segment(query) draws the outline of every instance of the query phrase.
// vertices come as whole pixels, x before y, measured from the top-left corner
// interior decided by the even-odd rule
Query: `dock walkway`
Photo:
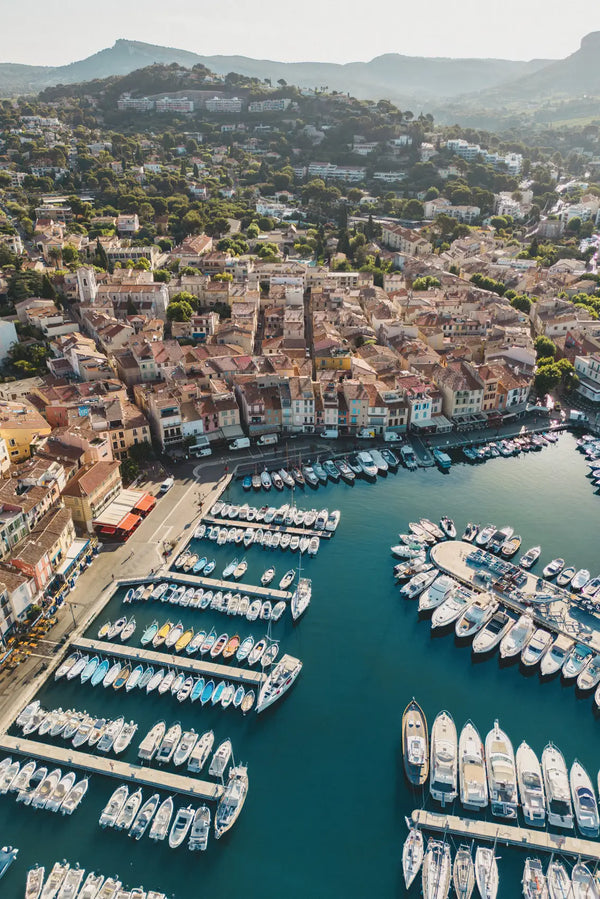
[[[225,680],[235,681],[258,688],[262,683],[265,676],[261,671],[240,668],[168,653],[151,651],[144,648],[136,648],[114,643],[80,637],[73,641],[72,647],[94,655],[114,657],[137,664],[144,664],[174,669],[190,675],[206,675]]]
[[[245,584],[239,582],[194,575],[175,568],[168,572],[164,578],[158,578],[159,582],[165,579],[193,586],[225,591],[250,595],[263,599],[290,601],[292,594],[288,591],[283,591],[266,586]],[[169,604],[165,604],[167,609]]]
[[[216,800],[223,794],[223,787],[219,784],[201,780],[159,769],[147,767],[78,751],[68,747],[56,746],[27,739],[5,735],[0,736],[0,750],[9,753],[17,752],[32,758],[51,762],[57,766],[71,767],[131,782],[138,785],[161,789],[173,793],[178,793],[202,800]]]
[[[426,830],[451,834],[468,839],[479,839],[484,841],[501,843],[520,847],[526,850],[554,853],[590,859],[596,862],[600,861],[600,843],[561,834],[550,833],[542,830],[533,830],[498,822],[463,818],[457,816],[428,812],[422,809],[415,809],[412,814],[412,819],[415,824]]]
[[[562,633],[591,647],[600,653],[600,623],[598,618],[576,605],[577,597],[566,589],[561,588],[550,582],[545,582],[546,588],[559,597],[549,604],[532,604],[519,601],[482,579],[478,574],[482,569],[467,564],[467,556],[476,549],[482,548],[462,540],[439,542],[431,548],[431,560],[437,567],[473,590],[492,592],[503,605],[519,613],[529,610],[536,622],[541,626],[556,633]],[[522,591],[523,595],[539,593],[538,576],[510,562],[527,576],[527,583]],[[492,558],[497,559],[492,553]]]

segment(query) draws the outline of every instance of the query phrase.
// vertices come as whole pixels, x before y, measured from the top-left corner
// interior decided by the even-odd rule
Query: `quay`
[[[193,575],[176,569],[175,571],[169,571],[164,577],[154,579],[158,582],[168,580],[193,586],[244,594],[252,595],[262,599],[289,601],[292,596],[292,592],[273,589],[269,586],[244,584],[240,582]],[[168,603],[163,607],[168,608]]]
[[[600,629],[598,619],[576,605],[577,596],[545,580],[546,588],[554,593],[558,598],[550,603],[537,605],[521,602],[477,577],[480,568],[471,566],[467,562],[468,555],[476,549],[486,549],[465,541],[455,540],[439,542],[432,547],[430,553],[432,562],[440,569],[473,590],[493,593],[503,605],[519,613],[529,611],[537,624],[554,632],[561,633],[586,644],[596,651],[600,653]],[[540,591],[538,585],[538,576],[515,565],[527,578],[527,584],[522,589],[523,594],[534,594]],[[492,558],[500,558],[491,554]]]
[[[463,818],[458,816],[428,812],[422,809],[417,809],[412,812],[412,820],[414,824],[426,830],[455,835],[463,838],[480,840],[514,846],[530,851],[546,852],[590,859],[596,862],[600,862],[600,843],[575,837],[524,828],[497,822]]]
[[[71,644],[71,648],[102,656],[109,656],[137,664],[143,663],[164,668],[175,668],[179,671],[192,675],[205,675],[222,679],[235,681],[255,687],[260,687],[265,676],[262,672],[239,668],[167,653],[156,652],[141,648],[134,648],[121,644],[89,639],[81,637],[74,640]]]
[[[285,533],[310,538],[315,537],[328,539],[332,537],[334,532],[330,531],[310,529],[301,527],[294,527],[285,525],[265,524],[264,522],[248,521],[237,519],[222,519],[209,516],[203,517],[202,522],[208,525],[221,526],[219,527],[248,529]]]
[[[9,753],[19,753],[38,760],[50,761],[58,766],[78,768],[85,771],[128,781],[140,786],[147,786],[204,800],[218,800],[225,789],[218,784],[168,772],[162,769],[156,769],[82,752],[65,747],[51,745],[23,738],[9,736],[5,734],[0,737],[0,750]]]

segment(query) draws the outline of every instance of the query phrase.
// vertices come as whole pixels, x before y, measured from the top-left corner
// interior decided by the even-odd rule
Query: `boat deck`
[[[225,680],[236,681],[242,684],[259,688],[266,676],[261,671],[254,671],[250,669],[244,669],[203,660],[190,658],[183,655],[154,651],[143,648],[128,647],[127,645],[89,639],[81,637],[74,640],[71,647],[95,655],[112,657],[137,664],[144,664],[174,669],[190,675],[205,675]]]
[[[412,814],[412,821],[422,829],[437,832],[448,833],[467,839],[476,839],[516,846],[533,851],[555,853],[592,860],[596,862],[600,861],[600,843],[575,837],[524,828],[498,822],[464,818],[457,816],[428,812],[422,809],[415,809]]]
[[[57,766],[77,768],[87,772],[99,774],[130,782],[139,786],[147,786],[204,800],[218,800],[225,789],[219,784],[200,780],[192,777],[121,761],[78,751],[68,747],[52,745],[18,737],[12,737],[5,734],[0,737],[0,750],[7,753],[19,753],[30,758],[48,761]]]
[[[575,604],[576,598],[574,594],[549,582],[547,583],[560,598],[545,606],[522,603],[476,578],[479,568],[470,566],[465,559],[475,549],[486,549],[462,540],[447,540],[434,545],[431,549],[431,561],[440,569],[475,591],[488,591],[494,593],[502,604],[518,612],[524,612],[529,608],[537,624],[557,633],[562,633],[589,646],[600,653],[600,622],[597,617],[587,612]],[[527,584],[523,589],[524,593],[538,593],[537,582],[539,576],[519,567],[514,561],[508,560],[527,576]]]
[[[159,578],[158,581],[166,579],[191,586],[207,588],[215,590],[229,591],[248,595],[263,599],[281,600],[286,602],[291,599],[292,593],[288,591],[283,591],[260,585],[251,585],[232,580],[227,580],[198,576],[176,569],[167,573],[165,578]],[[163,608],[169,608],[168,603]]]
[[[267,531],[283,533],[287,533],[291,536],[296,535],[300,537],[317,537],[327,539],[333,536],[334,532],[323,530],[318,530],[301,527],[295,527],[270,523],[266,525],[264,522],[248,521],[237,519],[221,519],[217,517],[205,516],[202,520],[204,524],[230,528],[232,527],[245,529],[250,528],[254,530],[260,529]]]

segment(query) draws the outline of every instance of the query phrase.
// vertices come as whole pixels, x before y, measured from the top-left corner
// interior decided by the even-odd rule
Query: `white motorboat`
[[[538,664],[543,658],[553,641],[553,634],[542,628],[536,628],[529,640],[522,649],[521,656],[521,663],[527,667],[532,667]]]
[[[160,721],[152,727],[140,743],[138,754],[141,759],[148,761],[152,759],[156,753],[164,737],[166,730],[166,725],[164,721]]]
[[[60,807],[61,814],[66,815],[71,815],[73,812],[81,803],[88,790],[89,782],[88,778],[83,778],[73,786],[63,801]]]
[[[248,789],[248,775],[246,766],[238,765],[230,770],[228,782],[216,810],[214,824],[215,836],[217,840],[233,826],[243,807]]]
[[[600,655],[595,653],[589,662],[579,674],[577,678],[577,688],[582,691],[587,691],[596,688],[600,681]]]
[[[524,899],[548,899],[548,888],[547,883],[540,860],[536,858],[527,858],[525,863],[522,883]]]
[[[543,569],[542,573],[544,578],[551,579],[556,577],[565,566],[565,560],[561,558],[556,558],[547,565]]]
[[[433,570],[421,572],[415,575],[401,588],[400,593],[407,599],[411,599],[417,596],[433,583],[438,574],[437,569],[431,569]]]
[[[28,871],[27,876],[25,894],[25,899],[39,899],[40,894],[43,886],[45,873],[45,868],[37,865]]]
[[[589,570],[585,569],[581,569],[576,572],[571,581],[570,588],[574,591],[580,591],[586,585],[590,578],[590,574]]]
[[[62,803],[74,785],[76,780],[76,773],[71,771],[64,775],[56,786],[52,793],[48,798],[45,807],[48,811],[57,812]]]
[[[113,826],[118,830],[129,830],[137,814],[142,803],[142,792],[140,788],[135,792],[128,796]]]
[[[599,899],[600,895],[600,889],[595,879],[585,864],[579,861],[574,867],[571,874],[572,892],[573,899]]]
[[[424,899],[446,899],[450,888],[452,864],[450,849],[448,845],[437,840],[429,839],[422,867],[422,891]]]
[[[476,544],[482,547],[486,546],[496,532],[496,527],[492,524],[488,524],[479,530],[478,534],[476,535],[475,540]]]
[[[176,766],[180,766],[186,763],[194,748],[198,740],[198,734],[192,729],[184,732],[174,753],[173,758],[173,764]]]
[[[169,728],[163,738],[157,753],[156,758],[157,762],[162,764],[170,762],[181,737],[182,733],[181,723],[177,722]]]
[[[113,748],[113,752],[118,755],[122,753],[129,745],[139,726],[133,721],[129,722],[124,724],[114,741]]]
[[[436,608],[446,601],[452,591],[458,586],[456,580],[445,574],[441,574],[420,594],[418,608],[419,612],[432,610]]]
[[[231,740],[227,739],[220,744],[214,754],[208,772],[210,776],[222,777],[228,764],[232,754],[232,747]]]
[[[467,808],[476,809],[485,808],[488,803],[488,788],[486,775],[484,751],[482,742],[478,732],[472,722],[468,721],[462,729],[459,742],[459,764],[460,796],[462,804]]]
[[[458,741],[456,727],[451,715],[447,711],[442,711],[436,716],[431,733],[430,774],[430,792],[433,798],[444,806],[453,802],[457,795],[458,767]]]
[[[135,818],[129,830],[129,836],[138,841],[142,838],[149,824],[157,809],[160,802],[160,797],[158,793],[155,793],[142,805]]]
[[[211,814],[209,809],[205,804],[196,810],[192,824],[188,846],[191,851],[206,851],[210,831],[211,819]]]
[[[541,546],[534,546],[528,550],[525,554],[521,556],[518,562],[519,566],[528,570],[532,568],[539,558],[541,554]]]
[[[511,819],[516,818],[518,805],[517,782],[514,754],[512,744],[505,732],[501,730],[497,719],[493,727],[486,736],[485,753],[489,792],[489,797],[492,814]]]
[[[505,659],[514,657],[520,655],[534,632],[535,626],[533,619],[530,613],[524,613],[508,631],[502,638],[499,649],[500,658]]]
[[[480,594],[465,610],[456,622],[455,629],[456,636],[461,639],[466,639],[474,635],[486,625],[493,615],[498,606],[498,602],[492,598],[491,594]]]
[[[156,812],[152,824],[149,834],[149,838],[154,841],[160,841],[164,840],[167,834],[174,810],[173,798],[170,796],[164,800]]]
[[[542,676],[550,676],[558,672],[562,667],[569,655],[574,643],[573,639],[563,634],[559,634],[551,645],[545,652],[542,659],[540,668]]]
[[[130,793],[127,785],[123,784],[114,791],[102,812],[99,819],[99,823],[101,827],[114,826],[118,817],[122,811]]]
[[[591,648],[577,642],[572,648],[561,669],[561,673],[564,680],[568,681],[578,677],[585,669],[591,660],[594,654]]]
[[[542,754],[542,765],[549,823],[553,825],[567,829],[573,829],[573,813],[569,785],[569,779],[566,766],[561,752],[550,742],[545,748]]]
[[[493,651],[498,645],[514,624],[514,618],[506,611],[502,607],[498,607],[487,623],[475,636],[472,645],[472,649],[475,654],[484,654]]]
[[[478,846],[475,855],[475,869],[476,881],[479,892],[482,899],[496,899],[498,890],[499,880],[498,868],[493,848]]]
[[[471,853],[471,848],[461,844],[456,854],[453,867],[453,884],[457,899],[471,899],[472,894],[475,886],[475,868]]]
[[[575,760],[571,767],[569,780],[573,805],[578,828],[584,836],[593,838],[598,836],[600,822],[597,802],[592,782],[587,772],[580,762]]]
[[[169,847],[172,849],[179,847],[185,839],[192,824],[194,816],[194,811],[191,805],[190,806],[179,808],[175,817],[169,836]]]
[[[522,742],[517,750],[516,757],[517,778],[523,815],[526,823],[533,826],[543,826],[546,818],[546,810],[544,786],[541,767],[536,754],[526,742]]]
[[[62,885],[70,868],[69,864],[65,862],[61,863],[55,863],[49,876],[42,890],[41,899],[54,899]]]
[[[214,744],[214,734],[212,730],[203,734],[198,740],[190,755],[187,766],[189,771],[196,772],[201,771],[211,751]]]
[[[562,863],[553,858],[549,863],[546,875],[547,883],[550,899],[573,899],[571,879]]]
[[[475,599],[475,595],[460,587],[450,595],[439,607],[434,610],[431,621],[431,628],[432,630],[449,626],[455,623],[458,619]]]

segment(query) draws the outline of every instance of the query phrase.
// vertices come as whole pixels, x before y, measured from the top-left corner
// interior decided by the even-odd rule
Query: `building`
[[[194,100],[184,97],[166,97],[156,100],[155,108],[158,113],[177,113],[188,114],[193,112],[195,108]]]
[[[236,97],[230,98],[218,97],[216,96],[211,99],[206,100],[205,107],[208,112],[214,113],[239,114],[242,110],[242,100]]]
[[[66,506],[71,512],[75,525],[89,533],[93,533],[93,521],[111,500],[115,498],[122,488],[122,482],[120,472],[120,464],[117,460],[110,462],[97,462],[83,467],[71,479],[63,491],[63,500]]]
[[[62,507],[46,514],[38,524],[13,552],[10,561],[10,565],[26,576],[33,580],[38,591],[43,590],[51,580],[58,565],[63,561],[75,538],[75,530],[71,513],[68,508]]]
[[[483,383],[475,376],[469,366],[462,362],[452,362],[446,366],[434,365],[430,376],[439,389],[442,395],[442,409],[445,416],[450,419],[459,419],[465,416],[478,416],[482,411],[484,388]]]
[[[11,463],[20,462],[31,457],[32,444],[37,440],[51,433],[51,426],[31,404],[18,402],[0,401],[0,436],[6,443]]]
[[[274,98],[272,99],[268,99],[250,102],[248,106],[248,113],[259,113],[285,111],[289,106],[292,100],[288,98]]]
[[[574,367],[579,379],[577,390],[580,395],[595,403],[600,402],[600,353],[595,353],[588,356],[575,356]]]
[[[384,224],[382,227],[382,242],[389,248],[398,251],[400,255],[413,256],[422,256],[429,255],[432,251],[432,244],[420,235],[418,231],[413,230],[397,225],[392,225]]]

